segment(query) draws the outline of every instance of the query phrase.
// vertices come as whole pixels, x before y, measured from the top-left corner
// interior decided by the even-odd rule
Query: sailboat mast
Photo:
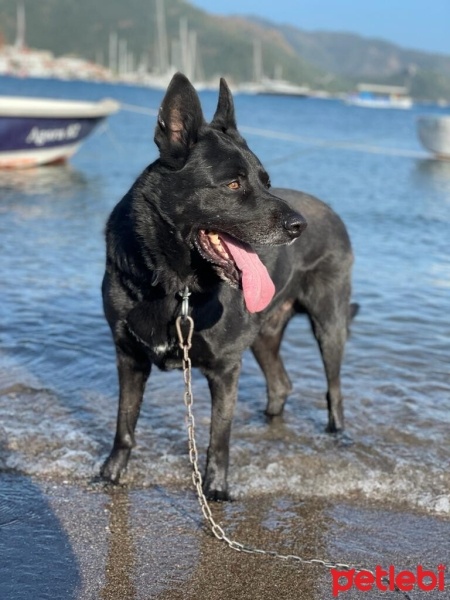
[[[260,39],[254,39],[253,44],[253,81],[256,83],[261,83],[263,76],[262,51],[262,44]]]
[[[165,13],[164,0],[156,0],[156,10],[157,32],[159,67],[160,74],[165,74],[168,70],[169,67],[168,50],[167,29],[166,24]]]
[[[25,8],[23,2],[19,2],[17,6],[16,36],[15,47],[22,50],[25,46],[25,29],[26,25],[25,16]]]

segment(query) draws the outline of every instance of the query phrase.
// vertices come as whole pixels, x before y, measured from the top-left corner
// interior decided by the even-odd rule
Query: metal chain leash
[[[188,437],[189,459],[193,469],[192,480],[196,490],[198,499],[203,515],[215,537],[228,545],[231,549],[248,554],[269,556],[287,562],[309,565],[318,565],[328,569],[336,569],[348,571],[355,569],[355,574],[362,571],[370,573],[376,578],[375,572],[343,563],[335,563],[318,558],[308,559],[292,554],[283,554],[273,551],[259,549],[236,541],[227,536],[226,532],[215,520],[202,488],[202,477],[198,463],[198,454],[195,437],[195,421],[193,413],[192,368],[189,352],[191,348],[194,325],[193,319],[187,315],[188,301],[188,293],[184,290],[182,314],[176,319],[176,328],[180,347],[183,351],[182,366],[185,386],[184,401],[187,411],[186,416]],[[410,596],[394,584],[394,590],[404,595],[405,600],[412,600]],[[383,576],[382,580],[389,585],[391,581]],[[187,329],[187,335],[183,334],[183,324]]]

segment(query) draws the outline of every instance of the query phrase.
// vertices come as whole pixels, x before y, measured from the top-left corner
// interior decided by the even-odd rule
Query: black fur
[[[211,123],[205,123],[198,96],[184,75],[176,74],[170,84],[161,107],[155,134],[161,156],[143,172],[111,214],[106,229],[107,251],[106,271],[102,287],[105,314],[112,331],[117,353],[120,389],[117,430],[113,448],[101,471],[102,478],[117,482],[126,467],[134,440],[134,431],[146,382],[153,364],[164,370],[181,367],[181,356],[176,337],[175,321],[181,310],[180,293],[187,285],[191,293],[190,304],[195,326],[191,356],[193,366],[198,367],[207,378],[211,392],[212,414],[210,438],[203,489],[210,499],[228,499],[227,477],[230,433],[243,351],[250,346],[267,380],[268,399],[266,415],[280,415],[291,386],[279,354],[283,332],[290,318],[296,313],[307,312],[322,354],[328,385],[328,432],[339,432],[344,427],[340,378],[340,369],[349,323],[355,308],[350,304],[352,253],[349,239],[342,221],[327,205],[308,195],[291,190],[271,189],[268,174],[237,131],[231,93],[222,79],[217,110]],[[245,306],[236,269],[233,278],[219,266],[208,261],[198,242],[199,230],[223,232],[256,248],[276,285],[276,296],[263,312],[249,313]]]

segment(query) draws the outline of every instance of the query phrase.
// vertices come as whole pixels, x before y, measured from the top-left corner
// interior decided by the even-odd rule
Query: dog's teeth
[[[216,249],[217,252],[224,257],[227,258],[227,254],[224,249],[221,243],[220,236],[216,233],[209,233],[208,236],[211,243]]]

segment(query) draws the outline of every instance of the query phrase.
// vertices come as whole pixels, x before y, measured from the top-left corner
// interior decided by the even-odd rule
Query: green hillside
[[[345,91],[351,89],[357,81],[409,84],[414,97],[432,99],[450,99],[450,57],[403,49],[384,41],[363,38],[354,34],[307,32],[288,26],[278,26],[255,18],[219,17],[197,9],[184,0],[164,0],[169,45],[180,36],[180,22],[184,19],[190,31],[196,31],[199,72],[207,80],[223,75],[233,82],[252,81],[254,73],[254,41],[261,43],[263,71],[266,76],[273,77],[275,73],[292,82],[330,91]],[[76,0],[25,0],[27,28],[26,40],[29,47],[51,50],[55,55],[72,54],[108,65],[109,33],[114,32],[126,43],[128,51],[133,53],[137,65],[143,58],[152,70],[158,66],[157,45],[156,0]],[[0,0],[0,39],[13,44],[16,30],[16,2],[12,0]]]
[[[446,99],[450,102],[450,56],[443,55],[402,48],[394,44],[381,39],[367,38],[351,33],[318,31],[312,32],[303,31],[287,25],[281,26],[254,18],[253,21],[270,32],[275,28],[302,58],[316,67],[325,71],[334,73],[339,77],[349,79],[355,83],[360,81],[398,85],[407,85],[414,97],[426,99]]]
[[[156,65],[156,0],[110,0],[101,2],[97,0],[38,0],[27,0],[25,4],[27,25],[26,40],[29,47],[49,49],[57,55],[74,54],[88,59],[107,62],[110,31],[115,31],[121,39],[126,40],[128,49],[139,60],[143,55],[148,58],[151,66]],[[278,32],[267,33],[260,26],[244,20],[228,19],[210,15],[193,7],[183,0],[165,0],[166,23],[169,41],[179,37],[180,19],[185,18],[190,29],[197,31],[199,52],[205,78],[210,78],[217,74],[224,75],[235,81],[250,81],[253,76],[253,39],[262,39],[263,62],[265,72],[272,76],[277,65],[281,66],[283,77],[299,83],[319,84],[326,74],[302,60]],[[11,44],[15,38],[16,5],[10,0],[0,0],[0,28],[4,39]]]

